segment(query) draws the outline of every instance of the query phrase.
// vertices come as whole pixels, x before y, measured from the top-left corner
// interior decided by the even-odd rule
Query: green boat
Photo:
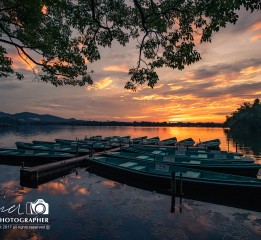
[[[171,137],[173,138],[170,138],[159,141],[159,145],[170,146],[174,146],[177,142],[177,138],[175,137]]]
[[[187,147],[192,146],[196,143],[195,142],[192,138],[188,138],[177,142],[178,147],[179,146],[182,146]]]
[[[256,164],[250,163],[250,164],[242,162],[238,160],[217,160],[199,159],[195,159],[188,157],[184,157],[174,156],[168,155],[162,156],[151,154],[127,153],[129,152],[107,152],[102,155],[106,156],[114,157],[138,161],[153,162],[161,163],[169,165],[184,167],[202,170],[218,172],[239,175],[244,176],[257,177],[258,173],[261,172],[261,164]]]
[[[86,148],[82,148],[79,146],[73,146],[57,144],[37,144],[21,142],[17,142],[15,143],[18,149],[22,149],[37,150],[43,151],[58,152],[62,152],[80,155],[86,155],[90,153],[90,150]]]
[[[159,143],[160,138],[158,136],[156,137],[148,138],[142,141],[140,144],[147,145],[154,145]]]
[[[131,139],[131,142],[134,144],[140,144],[141,143],[149,137],[145,136],[141,136],[143,137],[139,137]]]
[[[219,147],[221,143],[220,139],[212,139],[214,140],[202,141],[204,142],[200,142],[195,146],[209,149],[219,149]]]
[[[133,153],[146,154],[161,155],[163,156],[168,155],[175,156],[181,158],[190,157],[191,159],[195,159],[199,160],[203,159],[220,160],[227,160],[238,161],[248,163],[254,163],[254,159],[249,157],[245,157],[240,154],[222,151],[212,150],[188,150],[185,148],[172,148],[166,147],[142,146],[132,145],[130,146],[126,146],[121,148],[122,151]]]
[[[104,156],[100,157],[89,158],[90,167],[98,168],[103,171],[108,173],[109,172],[113,175],[121,176],[126,179],[136,181],[138,181],[156,188],[171,190],[171,181],[175,178],[177,187],[175,191],[179,192],[183,191],[184,194],[190,196],[204,194],[228,197],[229,196],[235,197],[240,200],[244,199],[249,201],[249,196],[253,196],[254,201],[261,198],[261,180],[256,178],[247,177],[201,170],[175,166],[159,163],[145,162]],[[181,184],[182,180],[182,189],[178,188]]]
[[[27,165],[34,165],[46,163],[56,161],[73,158],[77,155],[68,153],[60,152],[51,152],[35,150],[21,149],[0,149],[0,162],[3,163],[12,165],[17,163],[21,164],[23,162]]]

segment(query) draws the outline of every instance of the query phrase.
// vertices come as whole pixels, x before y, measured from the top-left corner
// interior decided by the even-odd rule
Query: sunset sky
[[[145,85],[135,92],[124,90],[124,85],[129,80],[128,69],[136,65],[138,51],[135,47],[136,42],[131,43],[125,47],[121,47],[116,44],[110,49],[102,49],[102,59],[94,64],[89,65],[89,70],[94,70],[93,79],[95,83],[91,86],[77,87],[70,86],[56,87],[46,83],[38,82],[27,64],[20,61],[13,50],[8,48],[10,55],[15,58],[13,67],[25,75],[25,79],[21,81],[10,78],[0,78],[0,111],[11,113],[28,111],[43,114],[51,114],[67,118],[73,118],[90,120],[143,121],[157,121],[224,122],[225,116],[229,114],[245,101],[252,101],[256,98],[261,98],[261,11],[253,13],[241,11],[239,20],[236,25],[229,25],[214,35],[212,43],[197,44],[197,48],[201,54],[202,60],[182,71],[164,68],[158,71],[160,80],[153,90]]]

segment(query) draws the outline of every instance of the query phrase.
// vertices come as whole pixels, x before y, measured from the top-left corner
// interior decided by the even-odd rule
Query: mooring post
[[[180,173],[180,206],[182,205],[182,201],[183,191],[182,187],[183,188],[182,184],[183,186],[182,180],[183,182],[182,177],[182,173]]]
[[[79,156],[79,146],[78,146],[78,140],[77,140],[77,144],[76,144],[76,155],[77,155],[77,158]],[[77,139],[77,138],[76,138]]]
[[[175,198],[176,192],[176,180],[175,171],[172,171],[171,180],[171,188],[172,196],[174,196]]]
[[[229,150],[229,143],[230,139],[228,137],[227,141],[228,139],[228,152]]]
[[[172,196],[171,201],[171,211],[172,213],[175,212],[175,203],[176,187],[176,180],[175,171],[172,171],[171,178],[171,196],[172,194],[171,198]]]

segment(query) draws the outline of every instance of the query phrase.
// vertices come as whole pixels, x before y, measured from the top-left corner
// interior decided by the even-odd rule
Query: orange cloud
[[[171,98],[169,97],[165,97],[157,94],[153,94],[151,95],[138,97],[134,97],[131,99],[136,100],[142,100],[140,101],[144,100],[148,101],[153,100],[168,100]]]
[[[86,89],[88,91],[94,89],[104,89],[111,85],[112,81],[113,80],[109,77],[107,77],[97,82],[91,86],[87,86]]]
[[[257,34],[251,37],[251,40],[254,41],[261,39],[261,33],[259,34]]]
[[[126,64],[122,64],[120,65],[111,65],[103,68],[104,72],[105,71],[121,72],[128,73],[129,71],[129,69],[127,65]]]
[[[40,71],[37,68],[36,64],[30,60],[27,56],[22,53],[20,57],[17,52],[17,54],[14,53],[12,54],[9,53],[7,56],[11,58],[12,58],[13,62],[13,68],[16,69],[24,69],[30,71],[34,70],[37,74]]]
[[[250,29],[248,30],[252,31],[256,31],[261,30],[261,22],[258,22],[254,24],[250,27]]]
[[[47,7],[48,6],[44,5],[41,10],[42,13],[45,14],[47,13]]]
[[[163,87],[165,85],[163,84],[158,84],[153,87],[155,89],[159,89]]]
[[[256,73],[257,73],[261,72],[261,68],[255,66],[252,66],[248,67],[240,71],[240,74],[245,75],[243,76],[250,75]],[[261,35],[260,36],[261,38]]]
[[[144,119],[149,117],[151,116],[128,116],[125,118],[130,119]]]

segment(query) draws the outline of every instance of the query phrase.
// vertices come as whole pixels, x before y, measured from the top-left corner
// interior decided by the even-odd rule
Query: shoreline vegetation
[[[253,103],[245,102],[235,111],[228,116],[226,116],[226,120],[224,123],[224,127],[229,128],[231,132],[235,132],[246,133],[252,133],[261,132],[261,104],[259,99],[255,99]]]

